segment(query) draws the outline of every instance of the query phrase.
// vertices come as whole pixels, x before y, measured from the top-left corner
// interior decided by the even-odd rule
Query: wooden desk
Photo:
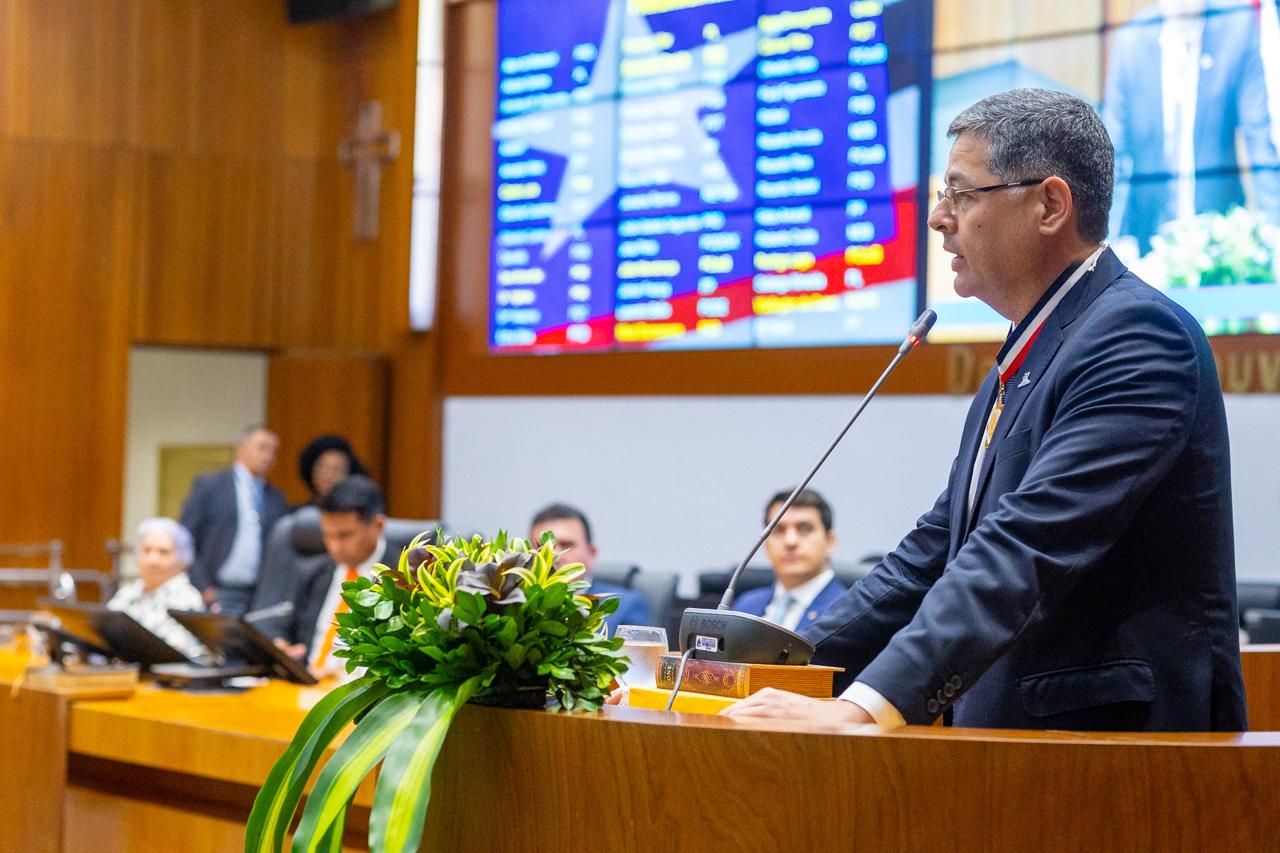
[[[437,763],[425,848],[433,851],[726,850],[960,850],[1263,850],[1280,848],[1280,732],[1203,735],[1103,735],[910,728],[896,733],[782,723],[735,723],[726,719],[615,708],[598,715],[567,715],[468,707],[459,716]],[[257,786],[317,694],[277,682],[240,696],[193,696],[145,688],[130,700],[69,702],[47,694],[0,692],[0,737],[7,760],[22,742],[29,751],[17,757],[28,774],[0,773],[0,794],[9,818],[0,829],[0,850],[233,851],[241,848],[243,823]],[[372,791],[368,784],[358,793],[351,846],[357,850]],[[1280,655],[1269,649],[1245,665],[1280,672]],[[59,772],[65,781],[64,809],[57,809]],[[67,762],[58,767],[59,730]]]

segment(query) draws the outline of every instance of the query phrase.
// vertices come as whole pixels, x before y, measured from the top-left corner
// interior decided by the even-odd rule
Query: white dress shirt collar
[[[817,597],[834,578],[834,571],[828,567],[811,579],[789,590],[779,582],[774,583],[773,601],[777,601],[788,595],[793,599],[793,603],[784,614],[780,616],[782,626],[794,631]]]

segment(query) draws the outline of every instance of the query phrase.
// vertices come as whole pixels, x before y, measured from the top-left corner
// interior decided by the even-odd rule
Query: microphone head
[[[926,338],[937,319],[936,311],[927,308],[912,325],[899,350],[900,354],[906,354]]]

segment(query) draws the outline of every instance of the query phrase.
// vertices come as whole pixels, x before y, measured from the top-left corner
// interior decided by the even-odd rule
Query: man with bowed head
[[[332,654],[342,645],[337,633],[337,616],[348,609],[341,593],[343,585],[360,577],[375,578],[375,565],[394,561],[399,555],[388,554],[384,531],[386,520],[384,499],[378,486],[365,475],[353,474],[340,481],[319,499],[320,527],[326,552],[300,562],[295,590],[291,598],[294,608],[291,622],[277,643],[293,656],[306,662],[309,670],[317,679],[334,678],[348,680],[361,674],[347,672],[345,659]]]
[[[926,724],[945,714],[958,726],[1039,729],[1157,731],[1244,730],[1246,720],[1237,630],[1227,428],[1221,391],[1208,341],[1193,317],[1126,269],[1104,243],[1113,184],[1113,148],[1101,120],[1088,104],[1070,95],[1024,88],[990,96],[962,112],[948,127],[954,141],[939,198],[927,220],[951,256],[957,294],[985,301],[1013,327],[969,410],[946,488],[897,547],[805,633],[818,644],[814,662],[845,667],[833,701],[762,690],[725,710],[727,714],[893,725]]]

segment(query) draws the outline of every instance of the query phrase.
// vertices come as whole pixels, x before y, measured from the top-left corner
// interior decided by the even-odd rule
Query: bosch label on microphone
[[[703,651],[712,652],[719,651],[719,638],[701,635],[696,635],[694,639],[694,646],[697,651]]]

